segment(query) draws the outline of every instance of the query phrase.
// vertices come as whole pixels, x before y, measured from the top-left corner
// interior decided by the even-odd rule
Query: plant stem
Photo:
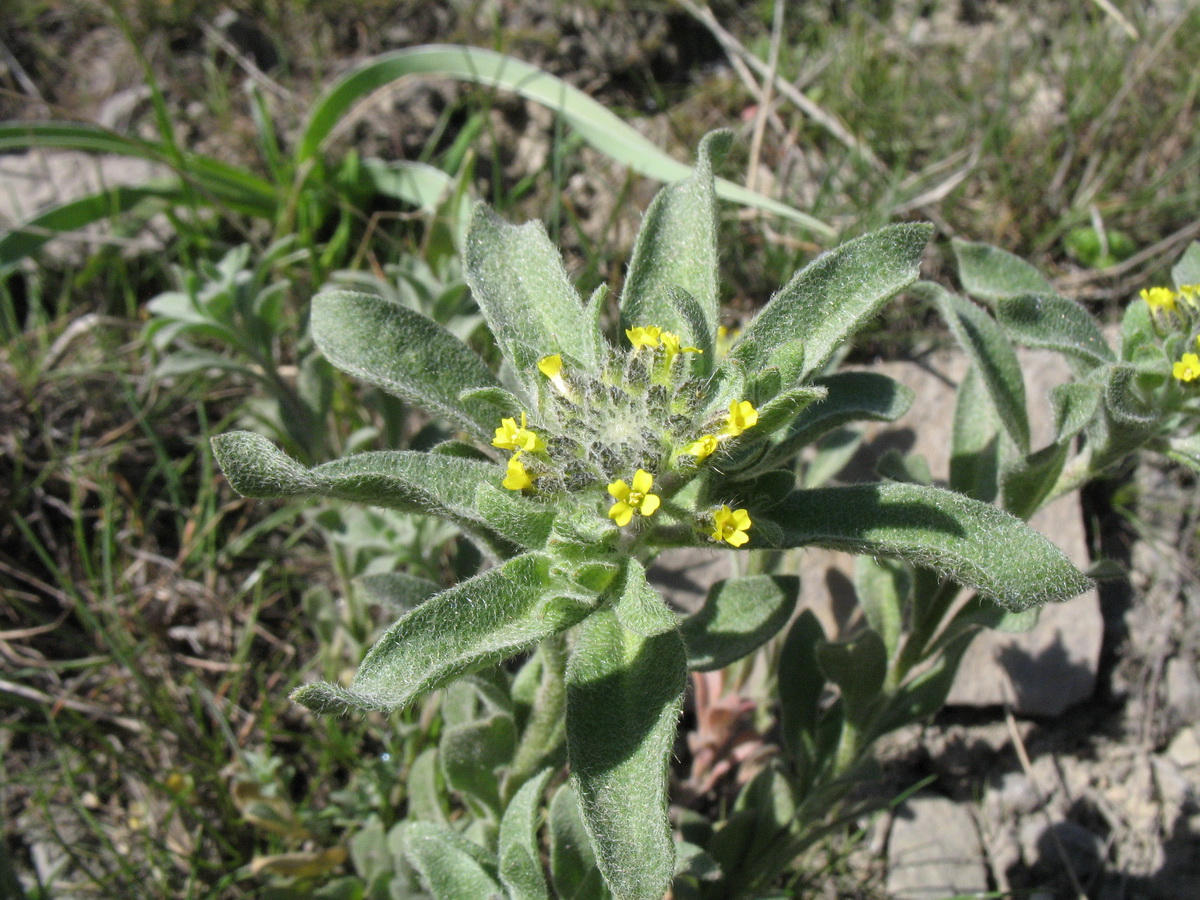
[[[538,651],[542,656],[543,667],[541,680],[528,721],[505,779],[503,791],[505,804],[523,784],[533,775],[542,762],[564,737],[565,669],[567,658],[566,632],[560,632],[543,641]]]

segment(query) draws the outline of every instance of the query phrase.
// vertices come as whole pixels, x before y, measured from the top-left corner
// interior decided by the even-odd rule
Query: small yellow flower
[[[513,418],[502,418],[502,425],[496,429],[492,445],[498,448],[517,451],[542,452],[545,448],[544,442],[536,432],[527,428],[527,420],[526,413],[522,411],[520,427]]]
[[[509,490],[520,491],[533,487],[533,480],[520,459],[522,451],[518,451],[508,462],[506,476],[502,482],[503,487]]]
[[[1189,306],[1196,307],[1199,299],[1200,301],[1200,284],[1179,285],[1179,297],[1185,301]]]
[[[673,333],[663,331],[660,335],[661,344],[665,351],[668,364],[680,353],[703,353],[701,349],[694,347],[682,347],[680,337]]]
[[[643,347],[653,349],[658,347],[662,333],[660,328],[656,326],[638,327],[626,329],[626,334],[636,352]]]
[[[719,436],[732,437],[740,436],[743,432],[757,423],[759,414],[748,400],[731,402],[726,425],[719,431]]]
[[[723,358],[740,336],[741,332],[739,328],[731,328],[724,325],[720,325],[717,330],[716,353]]]
[[[640,468],[634,475],[631,486],[621,479],[608,485],[607,491],[616,501],[607,513],[619,527],[623,527],[631,521],[634,512],[647,517],[651,515],[660,507],[661,497],[649,492],[653,486],[653,475]]]
[[[1167,287],[1153,287],[1148,289],[1141,289],[1140,295],[1150,308],[1152,313],[1164,312],[1173,313],[1177,311],[1177,295]]]
[[[562,375],[563,363],[560,353],[541,358],[537,364],[539,370],[564,397],[571,397],[570,390]]]
[[[750,528],[752,523],[746,509],[732,510],[728,505],[724,505],[714,513],[714,529],[710,536],[714,541],[725,542],[735,547],[740,547],[749,541],[747,532]]]
[[[718,447],[718,438],[714,435],[704,435],[684,448],[682,452],[683,454],[695,456],[698,461],[706,458],[716,451]]]
[[[1190,382],[1200,378],[1200,355],[1193,353],[1185,353],[1180,361],[1175,362],[1173,366],[1173,376],[1178,380],[1182,382]]]

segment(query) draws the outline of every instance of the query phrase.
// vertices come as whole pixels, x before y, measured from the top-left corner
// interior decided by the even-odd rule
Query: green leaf
[[[356,582],[368,602],[383,606],[391,615],[398,616],[409,611],[441,590],[441,586],[432,581],[401,572],[361,576]]]
[[[812,758],[821,697],[825,687],[825,679],[817,662],[816,647],[825,640],[825,632],[812,610],[805,609],[796,619],[790,629],[780,652],[777,675],[780,702],[781,734],[793,757],[803,760]]]
[[[480,513],[474,508],[477,486],[482,480],[497,481],[500,475],[496,464],[458,457],[412,451],[373,451],[306,468],[276,449],[266,438],[251,432],[233,432],[212,438],[213,453],[233,488],[244,496],[261,499],[322,496],[408,512],[438,516],[462,523],[482,523]]]
[[[565,783],[556,792],[550,804],[548,824],[551,878],[557,897],[581,900],[607,900],[609,894],[603,883],[571,783]]]
[[[1067,599],[1089,589],[1090,583],[1051,542],[1014,517],[995,508],[942,489],[914,485],[885,483],[796,491],[769,513],[782,529],[782,547],[816,546],[893,557],[929,567],[1014,610],[1036,604]]]
[[[856,593],[869,627],[883,639],[888,659],[894,658],[904,631],[906,611],[909,607],[913,584],[912,570],[906,564],[893,560],[882,559],[861,555],[856,560],[854,579]]]
[[[818,257],[789,281],[752,320],[725,360],[742,360],[752,371],[768,365],[778,366],[784,386],[790,386],[821,370],[841,344],[854,334],[887,300],[917,280],[922,253],[932,233],[932,225],[902,224],[889,226],[846,243]]]
[[[617,900],[660,900],[670,883],[674,867],[674,849],[667,814],[667,783],[669,762],[686,684],[687,656],[681,637],[674,631],[646,638],[623,629],[612,610],[601,610],[592,615],[581,629],[567,669],[567,740],[572,782],[601,872]]]
[[[1023,453],[1029,453],[1030,437],[1022,372],[1014,347],[993,319],[980,307],[930,282],[921,282],[911,292],[936,304],[959,344],[981,375],[989,396],[997,411],[1000,422],[1012,440]]]
[[[537,821],[541,798],[552,772],[548,768],[523,785],[513,798],[505,812],[500,824],[498,841],[500,879],[507,890],[509,900],[550,900],[540,860],[541,856],[537,835]]]
[[[497,769],[511,761],[516,745],[516,727],[512,715],[497,713],[445,729],[439,743],[439,757],[448,787],[466,796],[478,815],[485,815],[493,819],[499,818],[502,809]]]
[[[1002,298],[996,302],[996,316],[1002,327],[1018,342],[1029,347],[1048,349],[1060,352],[1091,366],[1114,362],[1116,357],[1095,320],[1082,305],[1061,296],[1042,294]]]
[[[511,91],[548,108],[564,119],[588,144],[606,156],[646,176],[673,183],[691,175],[689,167],[670,158],[633,127],[575,87],[523,61],[481,48],[447,45],[425,45],[376,56],[346,74],[314,103],[310,117],[297,146],[295,168],[300,168],[317,157],[322,145],[334,133],[341,118],[366,95],[401,77],[415,75],[447,77]],[[826,238],[834,236],[831,228],[810,215],[719,178],[716,183],[717,194],[731,201],[759,208],[793,220]]]
[[[799,579],[791,576],[756,575],[719,581],[711,587],[704,605],[699,611],[683,620],[680,628],[688,653],[688,667],[694,671],[710,671],[720,669],[748,655],[774,636],[788,622],[795,607],[800,585]]]
[[[992,301],[1024,294],[1055,294],[1053,287],[1033,266],[1011,253],[986,244],[954,239],[951,244],[958,264],[959,277],[965,291],[973,296]]]
[[[815,380],[813,387],[826,389],[827,393],[824,399],[806,407],[794,420],[756,470],[772,468],[791,458],[803,448],[832,431],[854,421],[894,421],[908,411],[915,396],[911,389],[884,375],[868,372],[848,371]]]
[[[1193,241],[1185,251],[1171,271],[1172,278],[1177,288],[1187,285],[1193,285],[1200,284],[1200,242]]]
[[[403,840],[406,856],[420,874],[422,882],[436,900],[462,900],[466,898],[481,898],[503,897],[502,888],[495,878],[492,865],[487,864],[481,848],[446,827],[426,822],[409,822],[404,825]]]
[[[711,132],[700,142],[695,169],[691,176],[661,189],[645,213],[633,250],[621,302],[621,328],[655,325],[692,339],[707,335],[709,357],[719,318],[719,303],[717,277],[717,220],[712,169],[714,156],[720,159],[727,151],[733,135],[730,131]],[[704,325],[697,332],[696,324],[682,317],[670,295],[672,287],[682,288],[697,304]]]
[[[816,651],[817,659],[823,672],[840,690],[847,722],[862,726],[878,704],[887,670],[887,650],[883,639],[872,629],[868,628],[850,641],[818,644]]]
[[[314,341],[335,367],[445,418],[482,439],[490,439],[499,419],[495,406],[478,398],[459,399],[464,392],[501,386],[480,358],[442,326],[412,310],[378,296],[347,291],[326,291],[314,296],[311,327]]]
[[[1134,299],[1127,306],[1122,319],[1120,347],[1120,359],[1124,362],[1133,362],[1138,359],[1140,352],[1146,349],[1157,350],[1157,333],[1148,304],[1140,299]]]
[[[647,582],[644,568],[638,560],[631,558],[625,561],[623,582],[617,599],[612,608],[623,628],[639,636],[648,637],[675,630],[678,624],[676,616],[666,605],[661,595]]]
[[[148,212],[153,208],[184,202],[186,190],[179,183],[164,182],[137,186],[116,186],[48,209],[22,222],[11,230],[0,233],[0,275],[8,273],[21,261],[61,234],[81,229],[89,225],[142,209]]]
[[[904,454],[894,447],[886,450],[876,464],[876,473],[881,478],[904,483],[931,485],[933,481],[931,470],[925,457],[920,453]]]
[[[423,820],[445,825],[449,821],[444,807],[447,795],[440,783],[440,768],[437,748],[431,747],[422,752],[413,760],[408,774],[406,795],[408,802],[407,819],[412,820]]]
[[[1103,395],[1102,387],[1092,380],[1063,383],[1050,389],[1049,395],[1055,424],[1055,442],[1062,443],[1068,441],[1080,432],[1095,416]]]
[[[987,389],[977,366],[971,365],[958,387],[953,425],[950,464],[950,489],[982,502],[991,503],[998,496],[1000,461],[1000,435],[996,412],[987,395]]]
[[[541,222],[534,221],[518,227],[506,223],[481,203],[476,209],[468,235],[468,244],[464,262],[466,280],[496,339],[520,379],[530,386],[542,377],[535,367],[539,359],[555,354],[565,354],[594,372],[599,366],[592,330],[581,301],[563,267],[561,255],[550,241]]]
[[[518,545],[530,549],[539,549],[545,546],[553,526],[556,510],[533,501],[519,492],[514,492],[498,487],[489,481],[482,481],[477,484],[474,505],[481,519],[496,533]]]
[[[685,370],[698,377],[705,377],[710,374],[713,368],[715,355],[714,330],[710,328],[704,312],[695,299],[684,289],[673,285],[667,287],[666,294],[667,299],[675,311],[677,322],[676,326],[683,347],[695,347],[700,353],[684,353],[680,360],[684,365]]]
[[[349,690],[320,682],[307,685],[294,692],[293,699],[319,712],[371,709],[389,710],[406,706],[421,694],[440,688],[462,675],[491,665],[532,647],[544,639],[584,619],[595,599],[576,587],[549,579],[549,559],[528,553],[470,579],[431,598],[395,623],[368,652]]]

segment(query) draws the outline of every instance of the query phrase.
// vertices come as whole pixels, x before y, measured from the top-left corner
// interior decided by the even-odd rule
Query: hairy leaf
[[[1030,435],[1022,370],[1014,347],[990,315],[974,304],[930,282],[923,282],[914,287],[913,293],[935,303],[961,347],[981,374],[989,396],[997,411],[1000,422],[1013,441],[1022,452],[1029,453]]]
[[[788,547],[812,545],[899,558],[930,567],[1012,609],[1071,598],[1089,588],[1090,582],[1045,538],[1014,517],[995,508],[942,489],[914,485],[885,483],[797,491],[768,513],[782,528],[782,545]]]
[[[668,765],[686,684],[687,654],[676,630],[646,638],[625,630],[612,610],[601,610],[590,617],[582,629],[567,669],[567,737],[572,782],[601,872],[617,900],[660,900],[670,883],[674,867],[674,849],[667,814],[667,787]]]
[[[479,357],[441,325],[415,311],[378,296],[347,291],[325,291],[312,298],[312,331],[314,341],[334,366],[444,418],[482,438],[489,439],[501,413],[493,404],[479,397],[459,398],[466,392],[483,388],[499,388],[499,383]]]
[[[537,837],[537,821],[541,797],[552,772],[548,768],[524,784],[517,792],[505,811],[499,827],[499,875],[507,891],[509,900],[548,900],[549,895],[540,860],[540,849]]]
[[[517,654],[586,617],[594,600],[578,587],[550,579],[548,558],[528,553],[470,579],[428,600],[394,624],[369,651],[349,689],[318,682],[307,685],[294,692],[293,699],[319,712],[371,709],[390,710],[405,706],[420,695],[444,686],[454,679]]]
[[[683,620],[681,631],[688,653],[689,670],[708,671],[720,669],[748,655],[778,633],[791,617],[799,592],[799,579],[791,576],[756,575],[723,580],[713,585],[701,610]]]
[[[476,209],[468,235],[465,268],[465,278],[496,339],[520,378],[529,385],[542,377],[535,367],[539,359],[554,354],[564,354],[593,371],[599,366],[592,328],[580,299],[563,268],[561,255],[549,240],[542,223],[534,221],[517,227],[504,222],[482,203]]]
[[[1092,366],[1114,362],[1116,357],[1095,320],[1085,308],[1074,301],[1060,296],[1027,294],[998,300],[996,304],[997,321],[1017,342],[1030,347],[1055,350]]]
[[[426,822],[409,822],[404,825],[403,845],[407,857],[420,874],[423,883],[436,900],[462,900],[466,898],[486,898],[503,896],[492,866],[487,860],[483,850],[447,827]]]
[[[753,319],[726,358],[743,361],[751,369],[769,365],[778,366],[785,388],[822,369],[836,349],[872,317],[887,300],[916,280],[923,251],[933,231],[930,225],[902,224],[890,226],[853,240],[822,255],[798,272]]]
[[[1033,266],[1011,253],[986,244],[954,239],[951,244],[958,264],[959,277],[965,291],[973,296],[992,301],[1024,294],[1054,294],[1053,287]]]
[[[693,174],[686,179],[664,187],[653,200],[646,212],[634,246],[621,302],[621,328],[653,325],[692,338],[706,335],[710,346],[716,332],[719,310],[717,275],[716,207],[712,169],[714,156],[719,159],[727,151],[732,135],[725,130],[709,134],[701,141]],[[693,324],[681,316],[669,294],[673,286],[683,289],[695,301],[703,318],[703,327],[697,335]]]
[[[886,376],[872,372],[847,371],[814,380],[812,387],[826,390],[826,397],[805,407],[785,431],[763,461],[755,467],[755,471],[773,468],[792,457],[802,449],[832,431],[854,421],[894,421],[908,411],[914,399],[913,390]]]

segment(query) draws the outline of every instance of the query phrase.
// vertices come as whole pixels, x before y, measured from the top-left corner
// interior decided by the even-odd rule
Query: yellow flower
[[[619,527],[623,527],[630,522],[635,511],[643,516],[650,516],[660,507],[661,499],[650,491],[653,485],[653,475],[640,468],[634,475],[631,486],[621,479],[608,485],[607,491],[616,501],[607,513]]]
[[[660,335],[661,344],[665,351],[668,364],[680,353],[703,353],[701,349],[694,347],[682,347],[680,337],[673,333],[663,331]]]
[[[1150,308],[1152,314],[1162,311],[1173,313],[1177,311],[1177,295],[1167,287],[1153,287],[1148,289],[1141,289],[1140,295]]]
[[[514,418],[502,418],[502,425],[496,429],[492,445],[498,448],[519,451],[541,452],[546,448],[544,442],[536,432],[527,428],[526,412],[521,412],[521,425],[518,427]]]
[[[509,490],[520,491],[533,487],[533,481],[520,459],[521,451],[518,451],[508,462],[506,476],[502,482],[503,487]]]
[[[719,542],[723,541],[735,547],[740,547],[749,541],[747,532],[752,524],[746,509],[732,510],[728,505],[724,505],[714,513],[714,529],[710,536],[714,540]]]
[[[740,436],[743,432],[757,423],[758,419],[758,413],[749,401],[744,400],[731,402],[726,425],[719,431],[719,436],[732,437]]]
[[[741,332],[739,328],[730,328],[724,325],[719,325],[717,331],[716,350],[718,355],[723,357],[729,351],[740,336]]]
[[[684,448],[682,452],[684,454],[695,456],[699,462],[714,453],[718,447],[718,440],[716,436],[712,435],[704,435]]]
[[[655,326],[637,327],[626,329],[626,334],[635,350],[645,347],[651,349],[659,347],[660,337],[662,333],[660,328]]]
[[[536,365],[542,374],[547,377],[562,396],[570,397],[570,391],[562,375],[563,367],[563,362],[560,354],[555,354],[542,358]]]
[[[1196,307],[1198,299],[1200,299],[1200,284],[1179,285],[1179,295],[1189,306]]]
[[[1173,376],[1178,380],[1182,382],[1190,382],[1200,378],[1200,355],[1193,353],[1185,353],[1180,361],[1175,362],[1173,366]]]

